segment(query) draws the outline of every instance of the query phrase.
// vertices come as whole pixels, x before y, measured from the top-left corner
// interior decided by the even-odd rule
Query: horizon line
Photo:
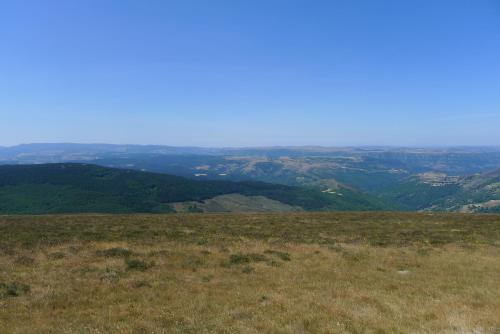
[[[443,145],[404,145],[370,144],[346,145],[326,145],[316,144],[294,145],[263,145],[223,146],[184,145],[156,144],[138,144],[128,143],[124,144],[120,143],[92,142],[29,142],[25,143],[20,143],[12,145],[0,145],[1,148],[13,148],[22,146],[41,145],[95,145],[118,146],[137,146],[146,147],[150,146],[174,148],[188,148],[211,149],[289,149],[312,148],[324,149],[345,148],[407,148],[418,149],[441,148],[500,148],[500,144],[465,144]]]

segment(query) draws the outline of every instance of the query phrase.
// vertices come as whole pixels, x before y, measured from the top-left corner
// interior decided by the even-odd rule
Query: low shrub
[[[256,253],[252,253],[244,254],[238,253],[240,254],[234,254],[230,255],[229,262],[231,264],[243,264],[253,262],[259,262],[266,261],[267,259],[264,255]]]
[[[274,260],[272,260],[267,263],[270,266],[275,267],[279,267],[281,266],[281,262]]]
[[[244,273],[248,274],[254,271],[254,270],[251,266],[247,265],[242,269],[242,273]]]
[[[340,245],[334,244],[328,247],[329,249],[338,253],[343,251],[343,249]]]
[[[0,283],[0,296],[1,298],[10,297],[15,297],[20,296],[29,292],[30,290],[30,286],[26,284],[20,282],[14,281],[16,282],[8,283]]]
[[[125,248],[119,247],[114,247],[116,248],[112,248],[103,250],[99,250],[95,253],[99,256],[108,257],[128,257],[132,255],[131,251]]]
[[[137,259],[135,259],[125,258],[125,263],[128,270],[135,270],[144,271],[154,266],[154,262],[147,262]]]
[[[208,276],[203,276],[202,278],[202,282],[207,283],[211,281],[213,277],[213,275],[206,275]]]
[[[47,257],[48,258],[53,260],[62,259],[66,257],[66,254],[62,252],[53,252],[55,253],[48,254]]]

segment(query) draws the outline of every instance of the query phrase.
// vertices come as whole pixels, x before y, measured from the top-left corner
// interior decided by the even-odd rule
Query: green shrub
[[[0,283],[0,296],[1,298],[10,297],[16,297],[27,293],[31,290],[30,289],[29,285],[19,282],[14,282],[10,283]]]
[[[201,246],[201,245],[205,245],[209,243],[208,242],[206,239],[199,239],[196,243]]]
[[[338,252],[338,253],[343,251],[343,248],[339,245],[333,244],[335,245],[330,245],[328,248],[333,251]]]
[[[242,269],[242,273],[244,273],[248,274],[254,271],[254,270],[251,266],[247,265]]]
[[[208,276],[203,276],[202,278],[202,282],[206,283],[210,282],[213,277],[213,275],[206,275]]]
[[[135,270],[144,271],[154,266],[154,262],[146,262],[141,260],[135,259],[125,258],[125,263],[127,267],[128,270]]]
[[[256,253],[252,253],[244,254],[238,253],[240,254],[234,254],[230,255],[229,262],[231,264],[241,264],[253,262],[259,262],[266,261],[267,259],[264,255]]]
[[[55,260],[64,258],[66,255],[65,253],[61,252],[56,252],[52,253],[46,256],[50,259]]]
[[[95,253],[99,256],[108,257],[128,257],[132,255],[131,251],[125,248],[119,247],[114,247],[116,248],[112,248],[104,250],[99,250]]]
[[[277,267],[281,266],[281,263],[275,260],[272,260],[267,263],[268,265],[273,267]]]

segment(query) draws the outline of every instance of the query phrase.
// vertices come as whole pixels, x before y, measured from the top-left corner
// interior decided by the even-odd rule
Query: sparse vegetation
[[[112,283],[116,283],[119,279],[119,271],[113,268],[106,267],[105,272],[101,275],[100,280],[103,282]]]
[[[252,262],[258,262],[267,261],[266,257],[261,254],[254,253],[244,254],[240,254],[234,254],[230,256],[229,261],[230,264],[246,264]]]
[[[110,257],[128,257],[133,254],[132,253],[131,251],[125,248],[119,247],[114,247],[112,248],[103,250],[99,250],[95,253],[99,256]]]
[[[267,250],[263,253],[273,255],[278,257],[279,258],[284,261],[291,261],[291,257],[289,253],[288,252],[284,252],[273,250]]]
[[[65,253],[58,251],[59,252],[54,252],[47,255],[47,258],[54,260],[64,259],[62,258],[66,257],[66,255]]]
[[[25,284],[20,282],[14,281],[15,282],[7,283],[0,283],[0,298],[12,297],[16,297],[27,293],[31,290],[29,286]]]
[[[495,333],[500,325],[500,267],[500,215],[486,215],[371,213],[299,213],[301,214],[135,215],[17,216],[0,218],[0,333],[165,333],[394,333]],[[67,254],[54,261],[49,254]]]
[[[17,257],[14,261],[14,263],[15,265],[30,266],[34,265],[35,261],[32,257],[24,255]]]
[[[137,259],[135,259],[125,258],[125,263],[128,270],[137,270],[144,271],[154,266],[154,262],[148,262]]]

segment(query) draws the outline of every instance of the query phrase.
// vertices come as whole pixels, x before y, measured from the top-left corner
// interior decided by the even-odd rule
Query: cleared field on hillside
[[[401,213],[289,213],[283,214],[91,215],[23,216],[0,216],[0,333],[409,333],[499,333],[500,326],[500,215],[423,214]]]

